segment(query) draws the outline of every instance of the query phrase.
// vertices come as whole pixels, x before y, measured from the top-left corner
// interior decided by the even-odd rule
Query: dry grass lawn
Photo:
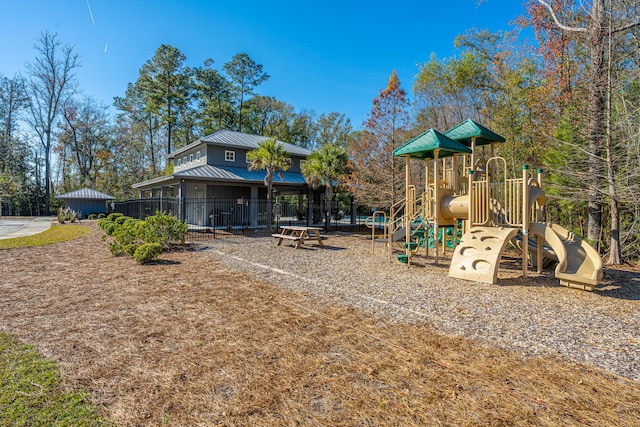
[[[0,328],[27,343],[35,344],[45,355],[60,362],[69,387],[87,390],[103,415],[123,426],[187,425],[262,426],[316,425],[489,426],[495,425],[640,426],[640,383],[560,360],[525,359],[507,351],[484,347],[468,340],[437,335],[425,327],[397,324],[353,310],[326,306],[305,296],[288,293],[241,272],[229,271],[210,261],[195,245],[184,251],[164,254],[152,265],[137,265],[132,258],[112,258],[95,224],[93,232],[81,239],[43,247],[10,249],[1,252]]]

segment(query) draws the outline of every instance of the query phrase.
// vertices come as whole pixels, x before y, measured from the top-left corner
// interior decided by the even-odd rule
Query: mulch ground
[[[129,257],[112,258],[96,226],[92,233],[78,240],[35,248],[10,249],[2,252],[0,291],[0,327],[59,362],[69,387],[86,390],[103,415],[123,426],[182,425],[268,426],[311,425],[550,425],[640,426],[640,383],[577,364],[547,359],[525,359],[508,351],[481,346],[473,341],[434,334],[426,326],[397,324],[352,309],[328,306],[307,296],[285,292],[246,273],[225,269],[204,255],[207,249],[194,245],[182,251],[163,254],[156,263],[141,266]]]

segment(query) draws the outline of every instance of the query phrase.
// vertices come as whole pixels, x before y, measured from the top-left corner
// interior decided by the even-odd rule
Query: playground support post
[[[411,249],[411,222],[413,213],[409,203],[414,203],[414,201],[410,199],[410,155],[406,155],[405,187],[405,210],[404,214],[405,220],[405,240],[407,260],[407,266],[410,266],[412,252]]]
[[[468,192],[469,196],[468,213],[467,222],[468,220],[467,232],[474,224],[474,218],[473,213],[475,209],[474,203],[475,199],[472,194],[473,188],[473,176],[474,172],[471,168],[467,170],[468,180]]]
[[[433,226],[434,246],[434,264],[438,266],[438,219],[440,212],[438,186],[439,188],[438,177],[438,159],[439,149],[435,149],[434,152],[434,199],[435,203],[434,222]]]
[[[522,216],[523,214],[522,223],[522,233],[523,237],[522,242],[522,270],[523,278],[527,278],[528,266],[528,240],[530,216],[529,203],[528,165],[524,164],[522,167],[523,173],[523,203]]]
[[[542,272],[543,248],[543,240],[542,236],[538,235],[537,238],[537,272],[540,273]],[[542,207],[536,204],[536,217],[535,215],[536,222],[542,222]],[[542,179],[543,169],[537,169],[537,183],[539,188],[542,189]]]

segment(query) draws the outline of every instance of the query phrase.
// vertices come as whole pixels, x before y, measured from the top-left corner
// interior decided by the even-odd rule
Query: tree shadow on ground
[[[640,300],[640,271],[629,269],[619,266],[609,267],[604,269],[603,279],[603,283],[596,288],[593,292],[606,297],[630,300]]]

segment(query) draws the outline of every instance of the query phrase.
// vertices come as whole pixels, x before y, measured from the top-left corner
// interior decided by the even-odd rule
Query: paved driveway
[[[53,217],[36,217],[34,218],[28,217],[13,219],[0,219],[0,239],[4,239],[27,236],[39,233],[44,231],[51,227],[52,221],[56,219]]]

